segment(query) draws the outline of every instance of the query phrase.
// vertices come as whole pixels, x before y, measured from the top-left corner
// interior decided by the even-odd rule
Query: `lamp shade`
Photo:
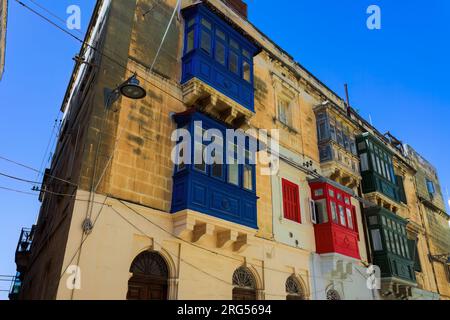
[[[138,79],[134,76],[127,81],[122,85],[121,85],[119,89],[121,94],[126,97],[132,99],[136,100],[139,99],[143,99],[147,94],[145,89],[141,87]]]

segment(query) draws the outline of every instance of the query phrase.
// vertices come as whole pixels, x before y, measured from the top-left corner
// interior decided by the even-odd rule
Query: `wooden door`
[[[129,282],[128,288],[127,300],[167,300],[167,281],[160,279],[156,279],[140,277],[132,277]]]
[[[233,290],[233,300],[240,301],[257,300],[256,294],[256,290],[247,289],[235,288]]]

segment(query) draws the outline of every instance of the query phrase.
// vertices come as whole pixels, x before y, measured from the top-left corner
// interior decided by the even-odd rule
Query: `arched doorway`
[[[286,292],[287,296],[286,299],[289,300],[305,300],[305,292],[302,286],[298,280],[293,276],[291,276],[287,279],[286,284]]]
[[[167,300],[168,296],[168,282],[169,274],[168,267],[163,257],[156,252],[146,251],[137,256],[130,267],[130,272],[134,275],[129,279],[128,287],[127,300]]]
[[[242,267],[234,271],[233,278],[233,300],[257,300],[256,280],[251,272],[248,268]]]

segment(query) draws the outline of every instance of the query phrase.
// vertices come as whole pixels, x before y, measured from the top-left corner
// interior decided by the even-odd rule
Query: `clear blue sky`
[[[450,187],[449,153],[450,123],[450,23],[450,0],[409,1],[405,0],[341,0],[291,1],[248,0],[250,20],[328,86],[343,97],[343,83],[349,83],[352,104],[366,119],[371,115],[374,125],[383,132],[389,130],[400,139],[410,144],[437,167],[444,191],[446,186]],[[73,66],[72,57],[80,50],[78,43],[18,5],[14,0],[10,0],[5,74],[0,84],[0,156],[6,156],[39,169]],[[0,190],[0,210],[2,216],[0,234],[0,274],[14,275],[15,271],[14,256],[20,229],[24,226],[29,227],[36,221],[39,203],[35,197]],[[41,4],[63,18],[68,5],[77,4],[82,7],[82,28],[86,29],[94,1],[82,0],[38,0]],[[366,28],[366,9],[371,4],[380,5],[382,12],[382,30],[372,32]],[[37,174],[0,160],[0,171],[34,180]],[[28,191],[31,186],[0,177],[0,186]],[[5,283],[0,283],[0,289],[9,289]],[[0,299],[7,297],[6,293],[0,291]]]

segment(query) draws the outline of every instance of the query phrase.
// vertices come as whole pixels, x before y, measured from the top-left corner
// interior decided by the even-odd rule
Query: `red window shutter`
[[[282,184],[283,202],[284,218],[296,222],[301,223],[300,201],[299,198],[299,186],[287,180],[283,179]]]

